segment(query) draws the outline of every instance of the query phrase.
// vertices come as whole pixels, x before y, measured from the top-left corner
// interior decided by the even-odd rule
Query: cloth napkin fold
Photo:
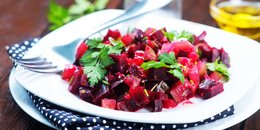
[[[76,112],[56,105],[42,99],[36,95],[29,92],[28,93],[37,110],[49,121],[59,129],[69,130],[74,129],[81,130],[114,130],[118,129],[122,130],[127,130],[131,129],[138,130],[149,130],[153,129],[157,130],[162,129],[168,130],[167,129],[173,130],[171,129],[182,129],[196,126],[205,124],[224,118],[233,114],[235,110],[233,105],[219,113],[211,117],[204,120],[191,123],[166,124],[144,123],[129,122],[110,119],[94,116],[96,115],[89,115]],[[10,47],[6,46],[7,54],[14,59],[21,59],[26,53],[28,51],[39,41],[39,38],[33,38],[14,45]]]

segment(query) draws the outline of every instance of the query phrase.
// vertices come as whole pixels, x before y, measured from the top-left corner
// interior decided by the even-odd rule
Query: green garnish
[[[206,64],[207,68],[211,71],[216,71],[223,75],[223,76],[227,82],[229,79],[230,73],[229,75],[227,66],[220,61],[218,60],[220,59],[216,59],[213,63],[208,63]]]
[[[57,3],[55,0],[51,0],[49,4],[49,10],[47,16],[49,23],[51,23],[50,27],[49,28],[50,30],[54,30],[64,25],[65,24],[70,22],[82,16],[105,8],[108,2],[108,0],[94,0],[94,2],[92,3],[88,0],[75,0],[75,3],[69,7],[67,8],[64,7],[58,4]]]
[[[113,59],[108,55],[111,54],[120,54],[124,46],[122,42],[113,40],[114,43],[111,43],[114,45],[111,45],[103,44],[101,39],[99,38],[95,38],[97,39],[89,39],[87,42],[88,47],[89,47],[85,54],[81,57],[80,62],[84,67],[84,72],[87,76],[90,86],[94,86],[104,79],[105,75],[107,72],[105,68],[106,67],[111,65],[114,63]]]
[[[168,53],[164,53],[160,55],[159,56],[159,61],[151,61],[145,62],[140,66],[145,70],[147,70],[151,68],[161,68],[163,67],[170,68],[170,70],[168,72],[172,74],[179,79],[180,79],[181,82],[184,83],[184,76],[182,72],[180,66],[181,66],[178,62],[177,64],[177,60],[176,60],[174,52],[170,52],[168,55]]]
[[[181,38],[185,38],[186,39],[192,43],[194,42],[194,35],[193,37],[194,34],[190,32],[184,30],[180,33],[176,32],[178,31],[173,31],[169,32],[163,31],[164,34],[169,41],[173,41],[177,40]]]

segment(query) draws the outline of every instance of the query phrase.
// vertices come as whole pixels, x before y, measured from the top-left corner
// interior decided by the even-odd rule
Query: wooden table
[[[48,7],[48,1],[44,0],[1,0],[0,3],[0,64],[0,129],[32,129],[43,130],[52,129],[37,121],[25,113],[15,102],[10,93],[9,88],[8,79],[12,66],[11,62],[8,57],[4,48],[6,45],[10,45],[32,37],[41,37],[45,35],[48,31],[48,23],[46,19],[46,14]],[[206,0],[183,0],[183,19],[200,23],[216,27],[216,24],[210,16],[208,6],[210,1]],[[249,118],[242,122],[228,129],[229,130],[255,130],[260,129],[260,111],[259,111],[253,115]],[[108,4],[108,8],[118,8],[122,7],[122,0],[113,0]],[[68,5],[72,3],[72,0],[59,0],[58,2],[64,5]]]

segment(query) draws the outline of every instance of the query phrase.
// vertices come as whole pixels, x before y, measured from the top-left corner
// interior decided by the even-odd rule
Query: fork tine
[[[36,69],[28,68],[24,68],[34,72],[41,73],[57,73],[59,74],[63,71],[58,69],[59,68],[45,69]]]
[[[30,60],[15,60],[15,62],[22,64],[41,64],[48,63],[46,58],[36,58],[38,59]]]
[[[30,65],[24,64],[20,64],[21,66],[25,68],[38,69],[45,69],[56,68],[58,67],[51,64],[34,65]]]
[[[21,61],[35,61],[39,59],[44,59],[39,56],[36,57],[30,58],[23,58],[18,60]]]

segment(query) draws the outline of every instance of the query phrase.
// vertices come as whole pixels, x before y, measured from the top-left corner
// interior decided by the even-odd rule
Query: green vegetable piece
[[[142,68],[145,70],[147,70],[151,68],[157,68],[168,67],[164,62],[152,61],[148,61],[150,62],[145,62],[141,65],[141,69]]]
[[[192,43],[194,42],[194,34],[190,32],[183,30],[177,37],[177,39],[184,38],[185,38]]]
[[[179,79],[180,79],[181,82],[184,83],[184,76],[180,68],[176,69],[172,69],[168,71],[168,72],[172,74]]]
[[[159,56],[159,60],[168,64],[172,64],[173,65],[177,63],[174,52],[170,52],[168,55],[168,53],[164,53],[160,55]]]
[[[92,87],[99,83],[99,81],[100,81],[105,77],[106,71],[106,70],[102,68],[100,64],[96,64],[95,66],[85,66],[84,69],[84,73],[86,74],[90,84],[91,87],[92,85]]]
[[[208,63],[206,64],[207,68],[211,71],[216,71],[223,75],[223,76],[227,82],[229,79],[230,73],[229,75],[227,66],[220,61],[218,60],[220,59],[216,59],[213,63]]]

